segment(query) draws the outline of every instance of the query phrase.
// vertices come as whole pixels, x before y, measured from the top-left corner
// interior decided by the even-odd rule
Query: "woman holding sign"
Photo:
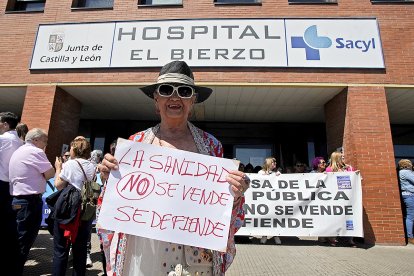
[[[330,161],[330,165],[326,168],[325,172],[351,172],[356,170],[350,165],[346,164],[344,160],[345,158],[342,152],[336,151],[331,154]],[[342,239],[345,246],[353,247],[357,247],[356,243],[354,242],[352,237],[343,237],[345,238],[338,237],[338,239]],[[336,237],[328,237],[328,240],[331,246],[335,246],[339,242],[334,238]],[[360,171],[355,171],[358,172]]]
[[[234,193],[234,199],[230,229],[228,236],[227,248],[225,253],[218,252],[200,248],[176,244],[119,233],[108,232],[103,229],[98,229],[103,240],[104,248],[106,254],[108,275],[219,275],[223,275],[233,261],[236,252],[234,240],[234,235],[241,226],[244,218],[244,213],[242,208],[244,200],[242,196],[249,186],[250,179],[242,172],[238,171],[231,171],[226,179]],[[192,71],[184,61],[173,61],[162,67],[156,84],[151,85],[141,88],[146,95],[154,100],[156,113],[162,118],[160,124],[131,136],[129,140],[165,147],[219,157],[223,157],[223,150],[220,142],[210,134],[196,127],[187,120],[195,103],[200,103],[206,100],[212,93],[212,89],[195,85]],[[108,178],[110,170],[117,169],[117,160],[108,153],[100,166],[100,170],[104,177]],[[105,188],[100,196],[104,197]]]

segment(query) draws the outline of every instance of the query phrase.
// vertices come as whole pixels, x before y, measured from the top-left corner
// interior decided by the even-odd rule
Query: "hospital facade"
[[[414,159],[414,60],[412,52],[414,45],[414,7],[412,1],[329,0],[321,1],[268,0],[238,1],[203,0],[161,1],[80,0],[44,1],[1,0],[0,5],[1,38],[0,43],[0,111],[14,111],[29,128],[39,127],[49,131],[49,141],[46,152],[51,162],[76,135],[88,136],[94,148],[107,151],[111,142],[118,137],[125,137],[158,123],[153,102],[138,89],[143,86],[154,82],[162,65],[172,60],[185,60],[193,69],[197,84],[213,88],[213,94],[208,100],[195,106],[191,118],[194,124],[216,136],[223,144],[225,157],[239,159],[245,164],[260,165],[266,156],[275,156],[280,166],[287,169],[299,161],[308,164],[316,155],[328,158],[331,152],[342,149],[349,164],[361,171],[363,197],[365,242],[369,244],[401,245],[406,244],[396,165],[400,158]]]

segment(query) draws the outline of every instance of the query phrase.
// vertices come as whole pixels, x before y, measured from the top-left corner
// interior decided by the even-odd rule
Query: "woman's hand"
[[[55,164],[55,170],[56,168],[55,175],[54,186],[59,190],[61,190],[67,186],[68,184],[69,183],[60,178],[60,176],[59,176],[62,170],[63,162],[61,157],[56,157]]]
[[[118,170],[118,163],[114,156],[108,153],[104,156],[104,157],[103,161],[98,165],[98,168],[101,174],[102,179],[107,180],[109,176],[110,171],[113,170]]]
[[[248,176],[243,172],[237,171],[230,171],[229,174],[226,179],[229,184],[231,185],[231,189],[232,189],[235,195],[235,202],[239,200],[243,195],[245,191],[249,188],[250,184],[250,180]]]
[[[59,170],[59,172],[62,168],[62,163],[63,163],[61,159],[61,157],[56,157],[55,163],[55,167],[56,171]]]

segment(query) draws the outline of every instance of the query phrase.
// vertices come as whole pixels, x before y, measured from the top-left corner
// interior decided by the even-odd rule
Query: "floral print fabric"
[[[98,227],[97,231],[104,249],[107,262],[107,269],[108,275],[119,276],[128,274],[128,272],[123,273],[123,268],[125,260],[127,239],[127,235],[123,233],[115,233]],[[234,235],[242,225],[244,218],[244,212],[242,207],[244,203],[244,197],[239,204],[233,207],[227,247],[227,252],[223,253],[216,251],[212,251],[213,275],[224,275],[226,271],[233,261],[236,254]],[[188,122],[188,126],[192,134],[199,153],[219,157],[223,157],[223,149],[221,143],[212,135],[196,127],[192,124]],[[159,125],[133,135],[129,139],[133,141],[147,143],[151,144],[159,130]],[[97,216],[98,218],[101,205],[105,193],[106,183],[98,201]]]

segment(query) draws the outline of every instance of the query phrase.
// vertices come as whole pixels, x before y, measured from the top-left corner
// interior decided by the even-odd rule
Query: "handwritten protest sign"
[[[229,170],[238,170],[238,161],[214,157],[173,149],[119,139],[115,156],[119,164],[119,171],[111,171],[98,221],[100,227],[111,230],[158,240],[200,247],[224,252],[226,251],[233,201],[232,191],[226,179]]]
[[[272,175],[268,176],[253,174],[248,174],[252,181],[250,189],[246,191],[244,208],[246,213],[243,227],[238,231],[236,235],[267,236],[346,236],[363,237],[361,176],[353,172],[344,172],[342,173],[327,173],[283,174],[279,176]]]

